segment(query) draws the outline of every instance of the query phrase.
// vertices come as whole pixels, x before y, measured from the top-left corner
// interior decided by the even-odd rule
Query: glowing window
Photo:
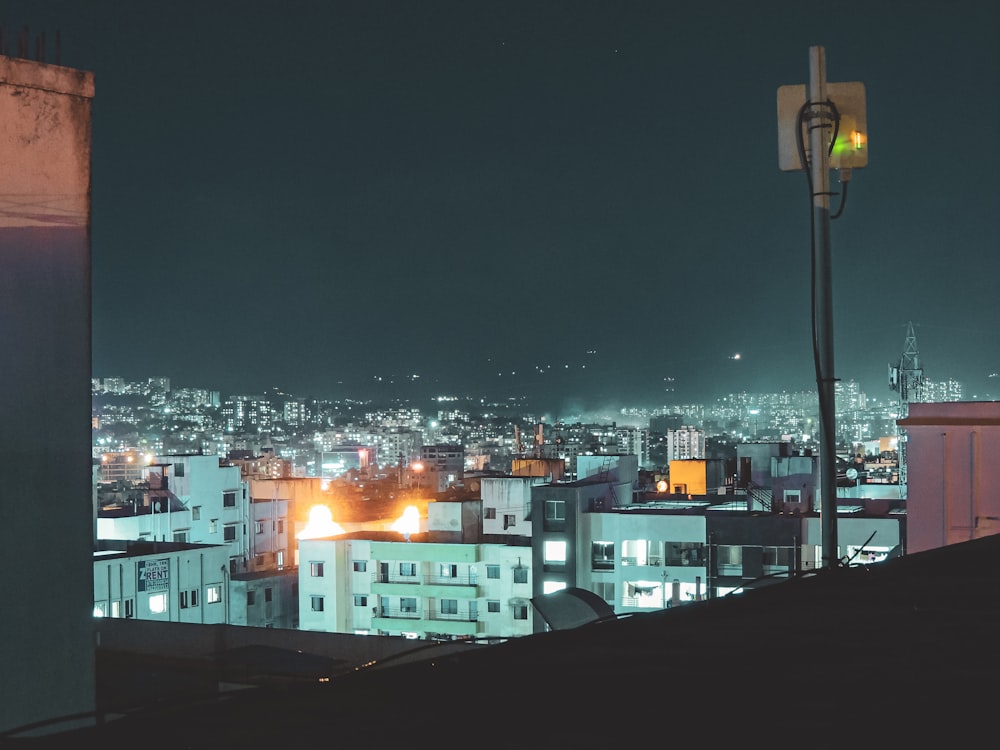
[[[149,598],[149,608],[151,613],[158,614],[166,612],[168,603],[167,600],[167,595],[164,593],[151,595]]]
[[[567,586],[565,582],[561,581],[545,581],[543,584],[543,594],[549,594],[566,589]]]
[[[93,610],[93,616],[96,618],[102,618],[107,616],[107,602],[99,602],[95,604]]]
[[[211,585],[206,588],[206,603],[218,603],[222,601],[221,592],[221,586],[217,584],[215,585]]]
[[[550,540],[544,542],[544,563],[565,563],[567,551],[567,542],[559,540]]]

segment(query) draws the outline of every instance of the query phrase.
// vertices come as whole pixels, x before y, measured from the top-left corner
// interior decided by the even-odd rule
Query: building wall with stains
[[[9,521],[0,527],[0,543],[12,567],[2,586],[4,636],[0,641],[0,661],[7,689],[0,705],[0,731],[94,710],[94,641],[92,560],[94,528],[91,487],[90,422],[91,333],[90,214],[91,104],[94,88],[92,73],[0,55],[0,385],[0,452],[9,466],[0,493]],[[67,723],[56,723],[38,731],[67,729]]]

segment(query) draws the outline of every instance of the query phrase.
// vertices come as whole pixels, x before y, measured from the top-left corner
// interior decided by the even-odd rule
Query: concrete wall
[[[910,403],[907,417],[898,423],[907,432],[907,553],[911,554],[1000,532],[1000,441],[1000,402],[950,402],[930,404]]]
[[[0,413],[9,429],[0,432],[0,452],[18,471],[9,473],[0,489],[0,504],[34,508],[33,516],[45,524],[26,533],[23,523],[0,526],[0,546],[11,561],[28,561],[2,583],[4,637],[0,639],[0,660],[7,689],[0,704],[0,731],[95,709],[92,597],[92,513],[90,440],[91,372],[90,183],[92,73],[0,56],[0,249],[0,352]]]

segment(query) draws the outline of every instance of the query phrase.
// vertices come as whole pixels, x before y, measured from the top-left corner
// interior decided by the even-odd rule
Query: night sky
[[[706,399],[736,390],[815,390],[810,328],[810,204],[805,174],[778,169],[776,99],[778,86],[808,83],[810,46],[825,48],[828,81],[862,81],[866,87],[870,163],[853,175],[844,214],[832,223],[835,373],[879,398],[890,398],[886,364],[899,358],[912,320],[927,377],[965,381],[967,397],[1000,397],[1000,336],[997,141],[1000,131],[1000,5],[995,2],[472,2],[150,2],[13,0],[0,9],[8,51],[25,25],[32,40],[45,32],[48,59],[67,65],[94,71],[92,187],[93,365],[95,377],[170,376],[174,385],[251,392],[270,387],[325,398],[472,394],[644,405]]]

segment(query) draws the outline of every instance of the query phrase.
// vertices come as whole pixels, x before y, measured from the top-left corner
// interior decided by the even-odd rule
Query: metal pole
[[[812,116],[809,121],[810,164],[812,185],[814,287],[814,331],[817,361],[817,381],[821,431],[820,472],[821,494],[822,561],[825,568],[835,567],[838,561],[835,431],[832,279],[831,268],[829,147],[834,125],[831,111],[827,106],[825,56],[824,47],[814,46],[810,48],[810,80],[808,94]]]

